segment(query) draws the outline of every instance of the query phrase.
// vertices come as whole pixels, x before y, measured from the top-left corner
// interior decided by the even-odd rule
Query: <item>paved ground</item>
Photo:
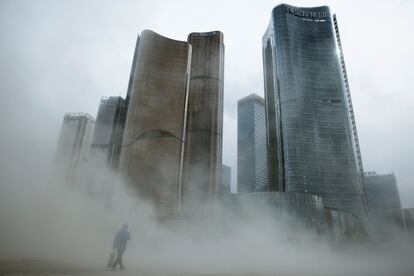
[[[7,275],[46,275],[50,276],[57,275],[104,275],[117,274],[120,272],[114,272],[110,270],[107,271],[103,269],[95,268],[89,268],[77,267],[72,265],[60,263],[56,263],[48,262],[40,260],[11,260],[7,261],[0,261],[0,276]]]
[[[103,268],[80,267],[62,263],[54,263],[41,260],[17,260],[1,261],[0,259],[0,276],[11,275],[15,276],[19,275],[30,276],[69,276],[73,275],[82,276],[96,276],[100,275],[109,276],[130,276],[134,275],[145,276],[218,276],[217,274],[201,273],[203,272],[193,273],[180,273],[169,271],[162,271],[155,269],[148,270],[142,269],[127,269],[123,271],[118,270],[114,271]],[[272,274],[272,275],[257,273],[239,273],[237,274],[224,274],[220,276],[277,276],[297,276],[290,274]]]
[[[73,275],[82,276],[96,276],[100,275],[107,276],[131,276],[135,275],[140,276],[335,276],[353,276],[344,271],[336,271],[334,274],[330,273],[321,273],[313,271],[308,271],[304,274],[296,272],[297,273],[256,273],[247,272],[239,273],[231,273],[215,274],[198,272],[194,273],[188,273],[168,271],[162,271],[156,268],[151,268],[150,270],[142,269],[128,269],[124,271],[117,270],[113,271],[108,269],[97,267],[83,267],[60,263],[56,263],[39,260],[21,260],[0,260],[0,276],[11,275],[16,276],[20,275],[29,276],[69,276]],[[398,273],[378,272],[374,273],[370,272],[366,272],[354,276],[410,276],[414,275],[413,273]]]

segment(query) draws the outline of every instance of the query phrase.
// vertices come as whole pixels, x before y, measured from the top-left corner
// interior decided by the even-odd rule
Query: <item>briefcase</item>
[[[116,256],[116,252],[114,251],[110,253],[107,264],[107,268],[109,268],[113,266]]]

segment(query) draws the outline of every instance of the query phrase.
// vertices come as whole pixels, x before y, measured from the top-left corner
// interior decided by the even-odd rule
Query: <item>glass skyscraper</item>
[[[265,110],[265,103],[263,98],[254,94],[252,94],[244,98],[243,98],[238,101],[238,138],[237,153],[238,157],[237,182],[237,192],[253,192],[268,191],[268,185],[267,156]]]
[[[269,162],[269,189],[276,191],[305,192],[321,196],[326,207],[350,212],[356,215],[364,213],[366,209],[365,198],[362,187],[363,179],[363,171],[352,105],[336,19],[335,15],[332,16],[328,7],[303,8],[282,4],[273,9],[269,26],[263,38],[263,47],[265,90]]]

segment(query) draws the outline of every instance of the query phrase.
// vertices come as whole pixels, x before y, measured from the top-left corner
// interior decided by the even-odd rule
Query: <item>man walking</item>
[[[128,224],[124,224],[121,230],[116,234],[113,245],[113,250],[115,251],[116,249],[117,254],[116,258],[112,266],[112,269],[115,270],[116,266],[119,264],[122,271],[124,268],[122,261],[122,256],[126,248],[127,242],[130,238],[130,234],[128,230],[129,225]]]

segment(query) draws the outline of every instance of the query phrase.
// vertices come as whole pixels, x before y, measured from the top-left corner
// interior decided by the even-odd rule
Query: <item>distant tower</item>
[[[409,235],[411,235],[412,238],[414,238],[414,208],[405,208],[404,210],[403,208],[404,217],[404,221],[406,226],[406,230]]]
[[[376,225],[375,228],[385,234],[390,231],[397,229],[401,231],[404,229],[404,221],[402,208],[395,175],[391,174],[380,175],[373,172],[366,173],[366,179],[365,188],[368,207],[370,217]]]
[[[188,37],[188,43],[192,45],[191,70],[189,88],[187,116],[186,139],[185,145],[183,179],[182,190],[184,203],[187,201],[200,203],[200,201],[210,199],[212,195],[220,189],[221,178],[222,154],[223,112],[223,92],[224,70],[224,53],[223,34],[218,31],[203,33],[191,33]]]
[[[221,182],[220,193],[231,193],[231,167],[224,165],[222,165],[221,176]]]
[[[191,47],[189,43],[166,38],[151,31],[147,30],[142,32],[137,42],[127,96],[128,108],[126,123],[124,132],[119,171],[121,176],[138,191],[141,198],[147,200],[153,204],[161,218],[167,217],[176,213],[179,208],[184,147],[186,129],[186,119],[191,58]]]
[[[265,110],[265,103],[263,98],[254,94],[248,96],[238,101],[238,115],[237,158],[238,162],[237,175],[237,192],[257,192],[268,191],[268,166],[266,133]]]
[[[109,199],[112,196],[115,179],[115,175],[118,169],[121,149],[123,132],[126,116],[126,104],[124,99],[121,97],[110,96],[112,97],[104,97],[101,99],[95,124],[91,147],[91,155],[89,164],[90,176],[90,180],[88,184],[91,192],[101,196],[103,192]]]
[[[77,181],[81,168],[88,163],[89,156],[92,137],[95,120],[88,114],[83,113],[65,113],[56,149],[55,156],[54,180],[58,179],[73,184]]]
[[[310,193],[321,196],[326,207],[347,211],[359,216],[366,213],[366,204],[363,189],[363,170],[353,110],[336,17],[332,17],[328,7],[303,8],[282,4],[273,8],[270,24],[263,38],[263,49],[268,138],[270,181],[270,190]]]
[[[125,101],[122,97],[111,96],[102,98],[100,104],[96,120],[95,125],[91,148],[91,159],[98,163],[97,165],[101,167],[109,166],[112,170],[117,170],[119,162],[122,140],[123,130],[125,122],[125,110],[126,112]]]

